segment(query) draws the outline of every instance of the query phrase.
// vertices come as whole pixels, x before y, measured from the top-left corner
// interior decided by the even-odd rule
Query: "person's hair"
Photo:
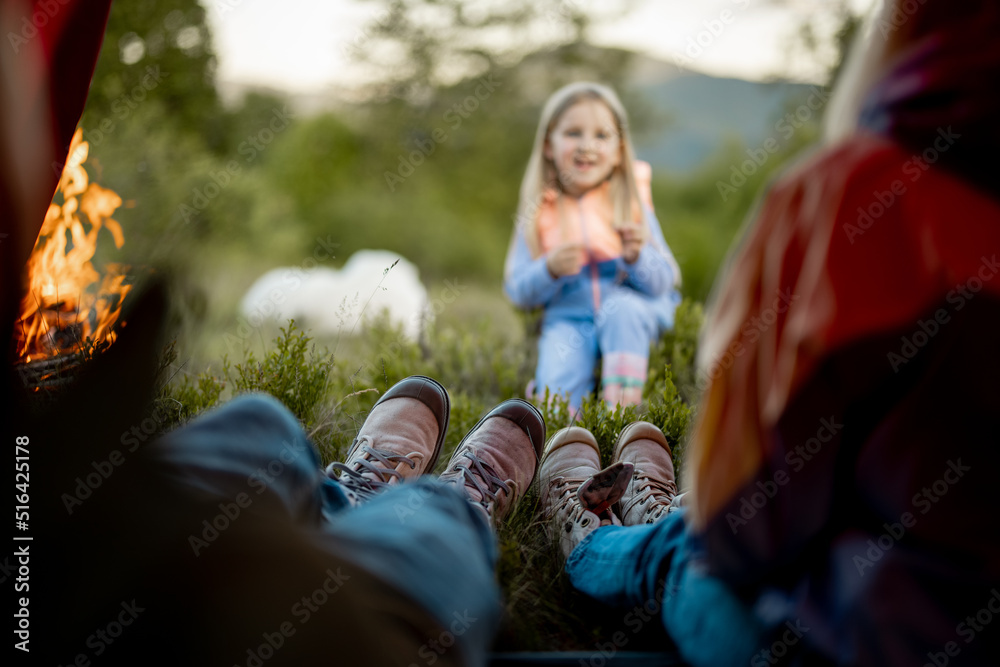
[[[824,141],[834,143],[850,136],[858,129],[859,114],[866,96],[902,54],[927,38],[944,32],[948,29],[989,21],[997,15],[993,0],[967,0],[963,2],[953,2],[942,0],[922,0],[911,7],[901,0],[889,0],[872,7],[864,16],[837,80],[824,117],[823,128]],[[899,15],[906,17],[902,22],[898,20]]]
[[[576,82],[563,87],[551,95],[544,106],[536,133],[532,150],[521,186],[516,225],[523,225],[524,236],[533,257],[540,256],[540,240],[537,231],[537,221],[546,188],[560,188],[559,174],[553,161],[544,156],[544,148],[549,135],[564,112],[578,102],[590,99],[603,102],[615,117],[614,135],[619,138],[621,155],[620,165],[613,170],[610,176],[610,197],[614,216],[613,225],[617,230],[635,224],[636,213],[642,210],[633,170],[634,153],[629,136],[627,114],[617,95],[607,86],[590,82]]]
[[[881,74],[880,62],[885,58],[887,40],[874,38],[873,34],[877,28],[879,20],[884,20],[885,10],[872,9],[864,19],[858,30],[852,45],[845,56],[845,61],[832,92],[823,121],[823,138],[828,143],[834,143],[853,135],[857,129],[859,114],[864,96]],[[887,8],[891,9],[893,2],[885,3]]]

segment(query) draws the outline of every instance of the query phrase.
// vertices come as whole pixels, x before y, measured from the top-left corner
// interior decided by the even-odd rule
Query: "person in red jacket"
[[[654,601],[684,657],[693,664],[774,664],[792,655],[796,664],[879,665],[1000,665],[1000,537],[994,476],[1000,466],[1000,194],[994,163],[1000,152],[1000,5],[987,2],[896,1],[876,16],[827,110],[828,143],[775,181],[718,286],[700,350],[701,367],[713,369],[686,458],[687,508],[661,515],[653,526],[604,526],[588,511],[560,515],[578,539],[566,566],[574,586],[606,602],[628,606]],[[779,294],[792,294],[789,308],[773,308]]]

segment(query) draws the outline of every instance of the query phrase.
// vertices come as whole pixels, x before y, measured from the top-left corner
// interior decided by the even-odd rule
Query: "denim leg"
[[[593,321],[547,318],[544,322],[538,348],[539,355],[535,379],[536,384],[535,393],[541,397],[547,387],[552,395],[562,395],[569,392],[571,409],[579,408],[585,395],[594,390],[594,372],[598,355],[597,341]]]
[[[566,570],[575,588],[606,604],[617,607],[644,605],[649,609],[659,605],[662,622],[684,658],[693,665],[729,665],[747,663],[764,642],[766,630],[752,613],[724,583],[706,572],[698,555],[698,548],[684,521],[684,512],[674,512],[656,524],[630,527],[608,526],[597,529],[579,544],[567,561]]]
[[[630,404],[639,404],[648,373],[648,362],[650,345],[657,333],[657,322],[651,300],[629,288],[617,287],[610,291],[595,319],[598,326],[597,334],[602,357],[602,392],[605,402]]]
[[[495,535],[482,516],[456,487],[425,478],[415,482],[402,484],[379,494],[361,506],[340,515],[329,530],[324,530],[316,537],[323,549],[357,563],[420,604],[445,629],[451,633],[467,664],[483,665],[500,619],[502,599],[493,574],[498,554]]]
[[[648,357],[650,345],[659,333],[658,317],[652,300],[630,288],[618,286],[611,290],[605,297],[595,318],[598,342],[602,355],[610,353],[627,353],[644,357]]]
[[[400,628],[419,628],[426,634],[412,651],[412,662],[450,664],[461,654],[464,664],[485,665],[486,653],[500,620],[500,597],[493,573],[498,551],[491,528],[455,488],[427,480],[400,485],[379,494],[362,506],[350,510],[338,483],[322,472],[320,457],[293,415],[278,400],[266,395],[244,395],[172,432],[156,443],[156,454],[166,464],[172,477],[188,488],[230,502],[245,493],[250,500],[248,511],[277,513],[301,528],[313,543],[333,561],[351,563],[390,586],[370,586],[364,608],[355,609],[355,614],[370,615],[375,626],[391,616]],[[331,641],[350,641],[331,627]],[[439,645],[443,635],[426,629],[435,625],[449,633]],[[457,648],[441,654],[453,639]]]
[[[348,503],[338,484],[322,472],[319,454],[292,413],[278,400],[266,394],[248,394],[239,396],[163,437],[155,445],[155,453],[170,469],[171,475],[184,486],[220,499],[232,500],[245,493],[255,511],[267,510],[286,514],[294,520],[316,524],[322,514],[331,515],[346,507]]]

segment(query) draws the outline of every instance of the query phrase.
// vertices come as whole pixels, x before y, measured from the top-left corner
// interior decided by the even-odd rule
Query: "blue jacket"
[[[601,302],[601,295],[622,287],[632,289],[648,298],[651,308],[655,311],[662,331],[672,327],[674,311],[679,300],[680,270],[664,239],[658,220],[650,208],[644,206],[644,219],[648,229],[648,239],[635,262],[629,265],[620,257],[599,261],[591,257],[578,274],[554,278],[549,272],[546,264],[547,254],[533,259],[524,236],[523,224],[517,227],[506,258],[504,286],[505,293],[514,305],[522,309],[545,308],[545,320],[552,318],[588,320],[594,317]],[[582,229],[584,209],[578,206],[576,216]]]

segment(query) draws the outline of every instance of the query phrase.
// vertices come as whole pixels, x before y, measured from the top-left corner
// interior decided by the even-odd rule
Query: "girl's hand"
[[[546,263],[549,271],[552,276],[556,278],[566,275],[573,275],[579,273],[582,267],[582,251],[584,247],[583,243],[579,242],[568,242],[555,247],[549,254]]]
[[[641,250],[644,240],[638,228],[632,227],[628,227],[621,230],[621,235],[623,246],[623,258],[626,263],[631,264],[637,260]]]

